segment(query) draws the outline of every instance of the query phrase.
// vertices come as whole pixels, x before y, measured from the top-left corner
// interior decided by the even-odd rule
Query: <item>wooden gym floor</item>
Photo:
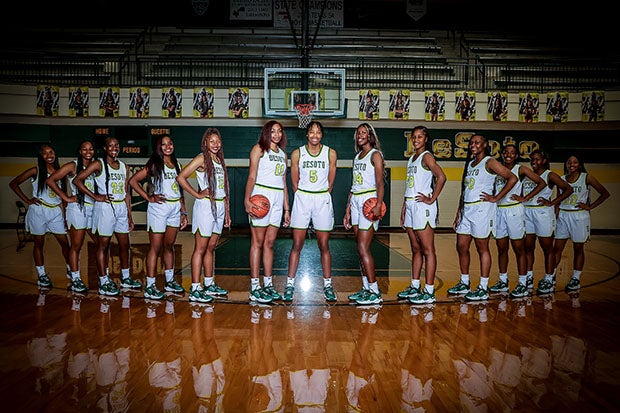
[[[19,247],[16,229],[1,229],[0,234],[0,396],[7,411],[245,412],[250,411],[312,412],[473,411],[570,411],[607,412],[620,410],[620,345],[616,335],[620,329],[620,235],[596,235],[586,246],[586,262],[580,293],[569,295],[562,290],[572,271],[572,245],[568,243],[558,274],[558,290],[550,296],[513,300],[497,295],[483,303],[465,304],[462,298],[446,296],[446,290],[459,279],[454,233],[436,233],[438,264],[435,305],[413,306],[395,296],[409,284],[410,250],[404,232],[381,232],[373,246],[384,303],[380,306],[361,307],[350,304],[346,296],[361,287],[352,232],[333,234],[331,245],[337,303],[328,305],[323,301],[319,255],[313,238],[307,240],[302,256],[293,303],[262,306],[248,304],[247,230],[226,234],[216,253],[216,281],[230,292],[228,298],[207,306],[189,303],[186,296],[170,296],[163,302],[145,300],[140,292],[126,292],[119,298],[99,297],[92,269],[92,256],[86,243],[82,251],[81,271],[91,290],[84,297],[68,292],[59,248],[52,236],[46,239],[45,259],[55,287],[47,292],[37,289],[30,241]],[[193,236],[185,230],[179,234],[177,249],[177,279],[190,288],[189,261],[193,246]],[[276,246],[275,285],[280,291],[284,287],[290,239],[284,231]],[[148,238],[144,231],[132,232],[132,271],[141,276]],[[472,249],[472,288],[477,287],[479,278],[476,251]],[[538,251],[535,275],[536,284],[542,275],[542,254]],[[497,280],[495,247],[492,240],[493,262],[491,284]],[[510,282],[513,288],[517,275],[511,251]]]

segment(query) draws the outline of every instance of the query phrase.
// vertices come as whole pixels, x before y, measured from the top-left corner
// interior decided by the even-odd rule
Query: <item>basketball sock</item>
[[[467,284],[469,284],[470,280],[470,278],[469,274],[461,274],[461,276],[460,278],[462,283]]]
[[[204,283],[205,287],[209,287],[210,285],[214,284],[214,278],[213,276],[209,277],[205,276],[204,279]]]
[[[573,273],[572,278],[574,278],[578,280],[580,280],[580,277],[582,273],[582,271],[577,270],[573,270]]]
[[[533,272],[532,270],[528,270],[526,276],[528,278],[532,278],[533,276]]]
[[[417,288],[415,289],[419,289],[420,285],[420,279],[413,279],[412,282],[412,287]]]
[[[258,278],[251,278],[251,291],[253,291],[260,288],[260,279]]]
[[[293,277],[287,277],[287,281],[286,285],[289,286],[294,286],[295,282],[295,278]]]
[[[373,282],[368,284],[368,289],[373,292],[377,294],[380,294],[377,282]]]
[[[505,283],[507,282],[508,274],[506,273],[500,273],[499,275],[499,279],[503,282]]]
[[[165,274],[165,278],[166,282],[172,281],[174,277],[174,268],[170,269],[165,269],[164,274]]]
[[[194,290],[200,289],[200,283],[196,283],[192,282],[191,289],[191,291],[196,291]]]
[[[325,278],[323,279],[324,283],[324,287],[330,287],[332,284],[332,279],[330,278]]]
[[[519,275],[518,280],[519,284],[521,284],[525,286],[527,282],[527,275]]]
[[[362,278],[363,285],[364,289],[368,290],[369,289],[369,285],[367,276],[363,275]]]
[[[146,286],[147,288],[155,284],[156,280],[156,278],[155,277],[151,277],[147,276],[146,279]]]
[[[37,266],[35,267],[37,272],[38,276],[44,275],[45,273],[45,266]]]
[[[480,287],[485,290],[488,288],[488,284],[489,278],[487,277],[481,277],[480,280]]]
[[[129,278],[130,276],[130,272],[129,268],[124,268],[122,269],[121,270],[122,278]]]
[[[71,271],[71,276],[72,280],[75,280],[80,279],[80,271]]]
[[[263,276],[263,283],[264,287],[267,287],[272,285],[272,276]]]
[[[426,284],[425,287],[426,292],[429,294],[433,294],[434,292],[434,284]]]
[[[99,283],[100,285],[104,285],[108,280],[108,276],[106,275],[104,276],[100,276],[99,279]]]
[[[552,275],[554,274],[545,274],[545,279],[549,281],[552,281],[554,276]]]

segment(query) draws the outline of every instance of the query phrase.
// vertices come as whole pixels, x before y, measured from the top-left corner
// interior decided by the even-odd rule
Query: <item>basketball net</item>
[[[294,108],[297,114],[298,120],[299,122],[298,127],[305,130],[312,119],[313,112],[317,107],[313,104],[294,104]]]

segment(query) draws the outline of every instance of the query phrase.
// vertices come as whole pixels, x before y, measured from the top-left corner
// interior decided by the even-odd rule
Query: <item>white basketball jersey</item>
[[[308,192],[324,192],[329,190],[329,152],[330,150],[328,146],[322,145],[319,154],[313,155],[309,153],[305,145],[299,148],[299,179],[298,188],[303,191]]]
[[[432,184],[434,176],[430,170],[425,167],[422,163],[423,157],[430,151],[423,151],[415,160],[413,155],[409,158],[407,166],[407,173],[405,193],[404,196],[407,198],[414,198],[418,193],[422,193],[427,196],[431,196],[433,192]]]
[[[549,185],[549,175],[551,171],[547,169],[539,176],[544,180],[546,184],[544,188],[533,198],[523,203],[526,206],[532,207],[535,206],[541,206],[537,201],[538,198],[544,198],[550,200],[552,196],[553,192],[552,188]],[[522,183],[523,189],[523,196],[527,196],[536,187],[536,183],[531,180],[527,177],[525,177]]]
[[[377,152],[377,149],[373,148],[362,158],[360,159],[361,152],[358,152],[355,157],[353,162],[352,183],[351,192],[354,194],[366,193],[376,189],[375,169],[372,163],[372,157],[375,152]]]
[[[496,175],[489,172],[486,167],[487,162],[492,158],[489,156],[485,156],[477,165],[473,166],[474,159],[470,162],[467,168],[466,177],[464,185],[464,202],[469,203],[480,202],[482,193],[493,194]]]
[[[517,182],[514,186],[503,198],[498,201],[497,205],[512,205],[519,203],[511,198],[512,194],[521,195],[522,185],[521,181],[519,178],[519,172],[520,164],[516,163],[510,171],[517,177]],[[497,194],[505,187],[506,181],[502,176],[496,176],[495,185]]]
[[[119,160],[119,166],[117,170],[110,165],[106,165],[103,159],[98,161],[101,162],[101,170],[98,175],[94,177],[94,181],[97,187],[98,194],[106,194],[112,196],[112,201],[120,201],[125,199],[126,193],[127,169],[125,163]],[[106,186],[106,167],[108,170],[108,177],[107,188]]]
[[[272,151],[270,148],[268,151],[264,152],[259,161],[257,175],[256,184],[266,187],[278,189],[284,189],[284,177],[287,165],[286,154],[280,148],[276,151]]]
[[[572,183],[567,181],[566,175],[562,176],[562,179],[568,182],[573,189],[573,193],[567,198],[561,202],[560,207],[561,210],[569,211],[573,211],[582,210],[578,206],[579,203],[587,204],[589,201],[589,188],[586,182],[587,180],[587,173],[583,172],[582,171],[576,181]]]
[[[54,191],[45,184],[41,193],[37,193],[38,189],[38,173],[39,171],[37,167],[37,174],[32,179],[33,197],[39,199],[48,206],[56,206],[61,204],[62,200]],[[48,177],[52,174],[47,173],[46,177]],[[60,186],[60,181],[55,182]]]
[[[156,185],[155,180],[152,180],[152,184],[155,186],[154,193],[159,195],[163,195],[166,199],[171,201],[180,199],[180,190],[179,185],[176,180],[178,174],[176,168],[170,168],[164,164],[164,168],[159,185]]]

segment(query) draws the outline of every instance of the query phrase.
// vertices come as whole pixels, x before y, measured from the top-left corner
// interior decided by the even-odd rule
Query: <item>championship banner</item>
[[[340,0],[326,0],[324,1],[309,1],[309,28],[316,28],[319,23],[319,17],[321,17],[320,28],[344,28],[344,1]],[[273,24],[274,28],[281,28],[290,29],[291,25],[295,28],[302,28],[302,5],[305,0],[273,0]]]
[[[539,94],[535,92],[531,92],[527,93],[519,93],[519,121],[529,123],[537,123],[539,115]]]
[[[410,90],[403,89],[401,90],[390,90],[389,111],[389,118],[397,120],[408,120],[409,118]]]
[[[129,118],[149,118],[150,100],[150,88],[146,87],[130,87],[129,114]]]
[[[162,98],[161,102],[162,108],[162,118],[180,118],[182,114],[182,88],[178,87],[172,87],[168,88],[162,88]]]
[[[568,122],[568,92],[551,92],[547,93],[547,97],[546,114],[547,122]]]
[[[589,122],[595,122],[604,120],[605,107],[605,91],[589,91],[582,93],[582,121]]]
[[[507,92],[488,92],[487,95],[488,99],[487,106],[487,120],[492,121],[496,121],[503,122],[507,121],[508,113],[508,96]]]
[[[36,109],[37,115],[42,116],[58,116],[59,87],[55,86],[38,85],[36,95]]]
[[[194,118],[214,118],[214,89],[209,87],[201,87],[199,88],[194,88],[193,95],[193,114]]]
[[[445,91],[425,91],[425,107],[424,112],[426,121],[443,121],[445,118]]]
[[[379,91],[378,89],[367,89],[363,90],[359,90],[359,120],[379,120],[379,108],[380,104]]]
[[[244,118],[244,119],[249,117],[249,88],[241,88],[229,88],[228,110],[229,114],[229,118]]]
[[[475,96],[475,92],[471,91],[461,91],[455,93],[455,120],[460,121],[475,121],[475,107],[476,101]]]
[[[69,117],[88,117],[89,111],[89,90],[88,86],[82,86],[78,87],[69,87]]]
[[[99,113],[101,117],[119,117],[120,87],[101,87],[99,95]]]

